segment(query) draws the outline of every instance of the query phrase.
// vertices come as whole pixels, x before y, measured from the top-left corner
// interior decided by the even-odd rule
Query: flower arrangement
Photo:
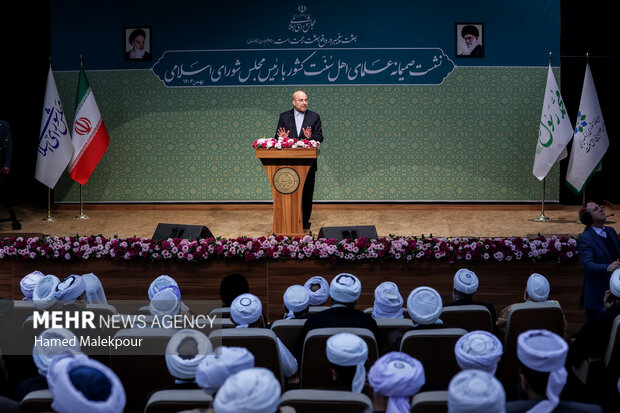
[[[26,259],[40,258],[66,260],[108,258],[118,260],[146,259],[155,260],[175,260],[183,262],[198,262],[215,259],[242,259],[246,261],[290,259],[325,259],[331,262],[368,260],[373,261],[395,260],[408,262],[418,260],[445,260],[451,263],[458,261],[489,261],[494,262],[528,260],[534,261],[551,260],[563,263],[577,258],[576,238],[542,237],[531,239],[518,237],[498,238],[469,238],[405,237],[390,236],[386,238],[372,239],[365,238],[338,240],[325,238],[315,239],[310,236],[291,238],[281,236],[255,237],[242,237],[229,239],[211,238],[196,240],[178,239],[156,240],[145,238],[106,238],[100,235],[85,237],[9,237],[0,239],[0,258],[19,257]]]
[[[309,149],[314,148],[318,148],[321,143],[315,140],[299,139],[293,139],[286,137],[279,137],[278,139],[272,138],[264,138],[258,139],[254,141],[252,147],[255,148],[270,149],[272,148],[277,149],[290,148],[294,149],[301,148]]]

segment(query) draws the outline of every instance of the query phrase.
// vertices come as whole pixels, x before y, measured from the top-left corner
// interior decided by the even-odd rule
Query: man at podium
[[[307,110],[308,104],[307,94],[300,90],[293,94],[292,99],[293,109],[284,112],[280,115],[276,131],[275,138],[282,137],[287,137],[291,139],[302,139],[315,140],[319,142],[323,142],[322,127],[320,116],[318,113]],[[303,190],[302,199],[302,219],[303,229],[309,229],[314,187],[317,164],[315,160],[312,164],[306,178]]]

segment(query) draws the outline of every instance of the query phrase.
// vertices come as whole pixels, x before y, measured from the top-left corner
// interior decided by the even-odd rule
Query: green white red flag
[[[72,160],[69,166],[69,176],[84,186],[105,152],[109,144],[109,136],[85,73],[81,63],[76,104],[76,111],[72,134],[72,142],[74,150]]]

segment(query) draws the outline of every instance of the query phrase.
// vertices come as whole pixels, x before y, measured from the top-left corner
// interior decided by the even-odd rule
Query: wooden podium
[[[292,237],[305,235],[302,225],[302,197],[304,184],[308,171],[318,155],[318,150],[314,148],[310,149],[265,149],[257,148],[255,157],[262,161],[270,182],[273,198],[273,225],[272,230],[274,234]]]

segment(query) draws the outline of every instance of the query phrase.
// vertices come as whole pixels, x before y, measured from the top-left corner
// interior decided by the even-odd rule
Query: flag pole
[[[89,217],[83,213],[83,186],[84,185],[80,184],[80,214],[76,216],[75,215],[75,219],[89,219]]]
[[[47,211],[47,215],[46,217],[42,219],[42,221],[47,222],[54,222],[55,220],[56,219],[51,216],[51,190],[48,186],[48,201],[47,203],[48,207]]]
[[[533,220],[536,222],[547,222],[551,220],[550,218],[545,215],[544,210],[545,198],[546,180],[546,176],[545,176],[542,181],[543,186],[542,189],[541,211],[541,215]],[[549,65],[551,65],[552,52],[550,50],[549,55]]]

